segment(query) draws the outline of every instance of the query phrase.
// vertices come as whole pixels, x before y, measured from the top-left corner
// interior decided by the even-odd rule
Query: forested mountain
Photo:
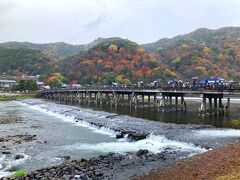
[[[5,73],[9,75],[20,76],[24,74],[35,75],[43,75],[43,76],[49,73],[52,69],[55,63],[54,61],[53,61],[42,53],[41,51],[29,49],[11,49],[3,47],[0,47],[0,74],[1,74]]]
[[[172,72],[161,63],[155,53],[150,53],[146,52],[144,48],[133,42],[128,40],[117,38],[113,38],[98,43],[94,46],[72,57],[67,58],[58,65],[59,71],[64,73],[65,77],[66,75],[71,82],[75,80],[82,83],[99,83],[108,84],[115,81],[125,83],[135,82],[139,80],[149,80],[170,78],[176,74]]]
[[[240,80],[240,27],[227,27],[216,30],[213,30],[201,28],[191,33],[182,36],[178,36],[174,38],[170,39],[161,39],[155,43],[147,44],[143,45],[148,51],[155,52],[161,61],[179,76],[179,78],[189,79],[193,76],[198,76],[202,78],[207,77],[222,77],[227,79],[231,79]]]
[[[240,80],[240,27],[226,27],[221,29],[213,30],[202,28],[191,33],[171,38],[162,39],[154,43],[140,45],[129,40],[116,37],[112,38],[99,38],[88,44],[82,45],[71,45],[63,43],[38,44],[13,42],[0,44],[0,72],[6,71],[14,74],[18,73],[27,72],[33,74],[45,74],[50,71],[60,71],[69,81],[87,84],[99,83],[108,84],[114,81],[125,83],[133,83],[140,80],[148,81],[157,80],[179,79],[188,80],[193,76],[197,76],[201,78],[212,77],[221,77],[227,79]]]

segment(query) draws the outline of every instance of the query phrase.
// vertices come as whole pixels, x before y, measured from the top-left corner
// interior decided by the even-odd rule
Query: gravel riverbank
[[[140,175],[133,178],[133,179],[138,180],[147,180],[145,179],[154,180],[160,179],[163,180],[171,180],[175,179],[184,180],[196,180],[200,179],[209,180],[213,179],[222,180],[239,179],[240,177],[239,170],[240,172],[240,142],[238,142],[226,145],[211,151],[201,154],[182,160],[177,161],[174,165],[167,167],[151,171],[145,174]]]
[[[135,153],[124,153],[126,154],[111,153],[88,159],[73,160],[59,165],[41,169],[30,173],[26,177],[20,178],[24,180],[41,179],[50,179],[48,180],[57,179],[77,179],[85,180],[116,179],[121,180],[125,179],[140,180],[170,180],[174,179],[181,180],[197,180],[203,179],[208,180],[215,179],[219,180],[232,179],[239,179],[240,161],[240,142],[235,142],[237,143],[228,144],[214,150],[188,158],[176,161],[178,152],[172,151],[170,154],[168,149],[161,153],[155,154],[151,153],[147,150],[140,150]],[[160,169],[151,170],[151,168],[160,166]],[[9,180],[12,178],[1,178],[1,180]],[[141,174],[137,176],[136,174]]]

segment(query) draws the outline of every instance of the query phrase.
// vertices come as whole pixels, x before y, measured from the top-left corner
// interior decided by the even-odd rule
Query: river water
[[[88,158],[111,152],[116,152],[120,153],[129,152],[134,152],[140,149],[147,149],[152,152],[157,153],[162,151],[169,147],[176,150],[185,152],[189,155],[205,152],[210,148],[214,148],[226,143],[240,139],[240,118],[240,113],[238,110],[240,107],[240,101],[237,99],[233,100],[230,116],[226,116],[223,118],[211,118],[199,116],[197,110],[200,105],[199,99],[190,99],[187,101],[188,107],[187,113],[159,112],[151,108],[142,108],[136,109],[125,106],[89,105],[76,106],[59,104],[59,103],[35,99],[29,99],[18,102],[16,101],[0,102],[0,117],[13,117],[22,119],[22,123],[6,124],[0,124],[0,138],[9,135],[29,134],[36,135],[37,140],[33,142],[23,143],[14,143],[9,145],[11,154],[4,155],[0,155],[0,177],[11,174],[16,169],[20,169],[28,171],[35,170],[39,168],[55,165],[65,161],[64,157],[68,155],[73,159]],[[136,142],[129,142],[127,138],[115,139],[116,132],[112,130],[118,128],[151,133],[147,138]],[[92,122],[101,123],[105,126],[101,128],[91,125]],[[24,158],[17,160],[14,158],[16,154],[23,154]]]

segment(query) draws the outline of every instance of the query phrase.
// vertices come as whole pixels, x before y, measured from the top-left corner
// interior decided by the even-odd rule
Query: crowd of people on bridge
[[[110,85],[102,85],[92,86],[88,84],[89,85],[77,86],[65,86],[61,88],[68,89],[76,89],[87,88],[114,89],[153,89],[174,90],[186,90],[197,91],[206,90],[225,91],[229,91],[240,90],[240,84],[239,82],[227,81],[221,78],[207,78],[199,82],[197,77],[195,77],[188,81],[184,82],[184,81],[176,79],[164,82],[162,81],[154,81],[150,83],[145,83],[142,81],[140,81],[134,84],[122,84],[114,82]]]

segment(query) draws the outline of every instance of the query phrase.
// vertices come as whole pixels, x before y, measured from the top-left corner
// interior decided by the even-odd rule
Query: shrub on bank
[[[14,178],[26,177],[27,176],[27,172],[25,171],[15,171],[17,172],[13,173],[11,177]]]
[[[33,94],[20,94],[18,95],[0,95],[0,101],[6,101],[20,99],[29,98],[33,98],[37,95]]]

